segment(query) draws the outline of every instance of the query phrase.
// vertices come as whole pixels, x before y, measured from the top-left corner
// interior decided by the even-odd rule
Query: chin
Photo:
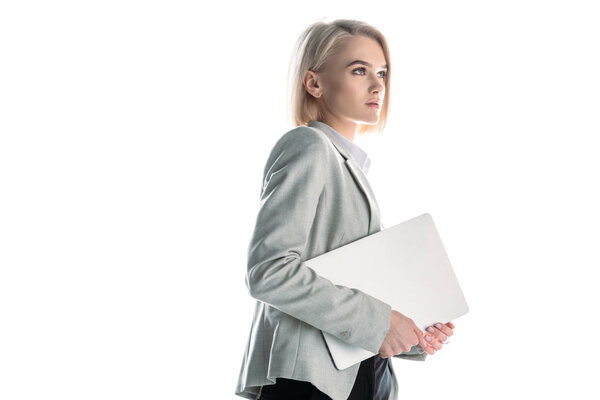
[[[356,123],[363,125],[375,125],[378,123],[379,119],[379,114],[375,115],[371,113],[365,114],[360,115],[362,114],[357,113],[355,117],[351,119]]]
[[[370,117],[372,118],[367,118],[363,120],[362,124],[369,125],[375,125],[378,123],[379,119],[378,117],[374,117],[376,118]]]

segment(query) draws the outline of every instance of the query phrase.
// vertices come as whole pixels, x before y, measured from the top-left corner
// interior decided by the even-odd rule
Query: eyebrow
[[[352,65],[357,64],[365,65],[369,67],[372,67],[372,64],[362,60],[354,60],[345,67],[348,67]],[[387,70],[388,69],[388,65],[386,64],[381,67],[382,68]]]

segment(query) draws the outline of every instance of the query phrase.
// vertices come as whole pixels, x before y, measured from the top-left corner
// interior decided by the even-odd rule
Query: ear
[[[303,84],[308,93],[310,93],[313,97],[317,98],[322,95],[322,89],[319,85],[320,78],[318,74],[313,71],[309,70],[305,74],[303,80]]]

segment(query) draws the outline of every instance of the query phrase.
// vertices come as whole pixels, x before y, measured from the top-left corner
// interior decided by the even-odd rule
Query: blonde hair
[[[375,40],[381,45],[388,68],[385,81],[385,93],[378,121],[375,125],[360,124],[357,131],[359,133],[382,132],[386,124],[390,102],[390,93],[391,63],[389,51],[384,35],[374,27],[362,21],[347,19],[338,19],[331,22],[318,21],[312,24],[303,32],[297,40],[288,71],[288,115],[295,126],[305,125],[312,120],[321,120],[323,116],[322,111],[319,107],[316,100],[304,87],[303,80],[305,73],[309,70],[316,72],[320,72],[330,58],[338,52],[343,39],[358,35],[369,37]]]

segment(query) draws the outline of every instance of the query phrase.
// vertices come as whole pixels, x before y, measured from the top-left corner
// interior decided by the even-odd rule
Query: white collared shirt
[[[368,171],[370,166],[370,159],[365,151],[353,142],[349,140],[344,136],[331,127],[327,124],[320,121],[315,120],[312,122],[317,124],[324,129],[327,129],[339,138],[351,155],[356,162],[361,168],[366,175]]]

